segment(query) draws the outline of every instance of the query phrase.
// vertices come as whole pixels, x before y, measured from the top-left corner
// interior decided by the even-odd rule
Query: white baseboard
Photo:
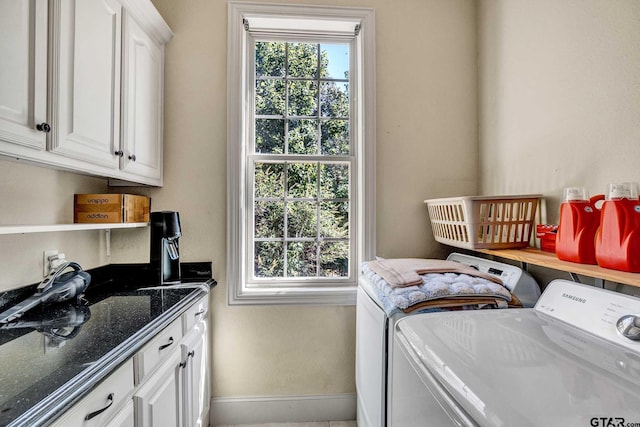
[[[357,403],[356,394],[338,394],[334,395],[294,396],[283,396],[215,398],[211,399],[211,412],[210,417],[212,426],[221,425],[248,424],[282,422],[303,422],[326,421],[356,420]]]

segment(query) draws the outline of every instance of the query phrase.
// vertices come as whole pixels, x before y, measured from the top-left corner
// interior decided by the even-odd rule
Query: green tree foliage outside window
[[[253,210],[254,274],[256,278],[301,278],[348,277],[349,273],[351,198],[351,178],[349,119],[350,115],[348,57],[348,45],[270,41],[258,41],[255,45],[255,145],[254,154],[258,155],[253,163],[254,179]]]

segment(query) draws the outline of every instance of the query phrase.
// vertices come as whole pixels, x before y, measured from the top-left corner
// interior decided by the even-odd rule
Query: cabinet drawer
[[[183,333],[186,335],[189,331],[193,329],[196,324],[206,318],[208,315],[209,302],[208,295],[206,295],[199,300],[190,307],[183,315],[183,327],[184,325]]]
[[[129,404],[134,385],[133,374],[133,360],[129,359],[96,387],[79,402],[75,405],[59,420],[53,424],[54,427],[77,426],[103,426],[115,416],[121,414],[121,404],[128,400]],[[124,425],[133,425],[124,423]]]
[[[136,385],[140,384],[146,376],[157,368],[164,358],[171,353],[174,349],[179,347],[182,336],[182,325],[181,318],[178,318],[155,337],[147,344],[134,356],[135,366],[134,370]]]

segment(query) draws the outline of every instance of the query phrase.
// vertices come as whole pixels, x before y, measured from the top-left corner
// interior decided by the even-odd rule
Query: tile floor
[[[291,423],[267,423],[263,424],[239,425],[217,425],[212,427],[357,427],[356,421],[329,421],[325,422],[313,422]]]

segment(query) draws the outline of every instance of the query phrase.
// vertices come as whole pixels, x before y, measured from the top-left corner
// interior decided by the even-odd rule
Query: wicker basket
[[[438,242],[457,247],[469,249],[499,249],[528,247],[531,236],[537,208],[542,195],[514,195],[512,196],[490,196],[460,197],[425,200],[432,226],[434,237]]]

